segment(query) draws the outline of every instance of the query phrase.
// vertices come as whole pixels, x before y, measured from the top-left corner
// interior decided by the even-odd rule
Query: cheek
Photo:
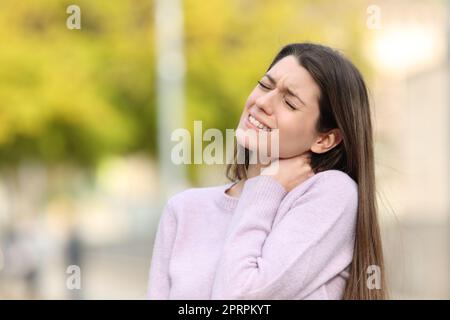
[[[247,99],[247,100],[242,111],[240,122],[242,123],[242,122],[248,113],[248,109],[253,105],[254,105],[256,98],[257,100],[258,94],[255,88],[255,90],[253,90]]]
[[[259,96],[257,91],[255,88],[250,94],[247,99],[245,106],[245,109],[249,108],[250,106],[254,105],[255,101],[258,97]]]
[[[304,152],[310,148],[311,142],[313,138],[313,131],[312,124],[306,119],[290,115],[289,119],[288,117],[281,117],[279,122],[280,134],[280,157],[292,157],[300,154]]]

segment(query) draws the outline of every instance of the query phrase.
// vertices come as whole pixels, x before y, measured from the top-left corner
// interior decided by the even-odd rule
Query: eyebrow
[[[306,104],[301,98],[288,88],[286,88],[286,92],[290,95],[296,97],[302,104],[306,106]],[[275,79],[271,76],[268,74],[263,75],[268,78],[271,83],[275,85],[276,83]]]

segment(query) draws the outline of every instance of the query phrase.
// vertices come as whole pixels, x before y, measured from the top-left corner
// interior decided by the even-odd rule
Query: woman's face
[[[308,152],[317,138],[315,126],[319,116],[319,103],[320,89],[306,69],[299,64],[294,56],[287,56],[276,63],[260,80],[249,96],[239,122],[238,129],[246,130],[254,130],[261,134],[269,135],[269,141],[271,132],[266,129],[278,129],[279,135],[279,158],[290,158]],[[254,149],[242,141],[238,139],[239,143],[250,149]],[[266,126],[262,129],[258,128],[262,125]],[[255,122],[254,119],[260,122]]]

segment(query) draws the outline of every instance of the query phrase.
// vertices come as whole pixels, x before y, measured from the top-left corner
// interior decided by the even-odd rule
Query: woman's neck
[[[241,179],[240,181],[227,190],[226,191],[227,194],[233,197],[238,198],[239,198],[245,184],[246,179]],[[259,175],[260,173],[261,165],[259,164],[249,164],[247,172],[247,179],[249,179]]]

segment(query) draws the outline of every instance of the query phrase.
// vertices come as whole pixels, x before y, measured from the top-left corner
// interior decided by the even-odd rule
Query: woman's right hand
[[[284,159],[279,159],[274,161],[269,165],[261,168],[261,175],[265,175],[273,177],[277,181],[289,192],[290,191],[314,175],[314,173],[310,165],[311,153],[309,152],[301,155],[290,158]]]

